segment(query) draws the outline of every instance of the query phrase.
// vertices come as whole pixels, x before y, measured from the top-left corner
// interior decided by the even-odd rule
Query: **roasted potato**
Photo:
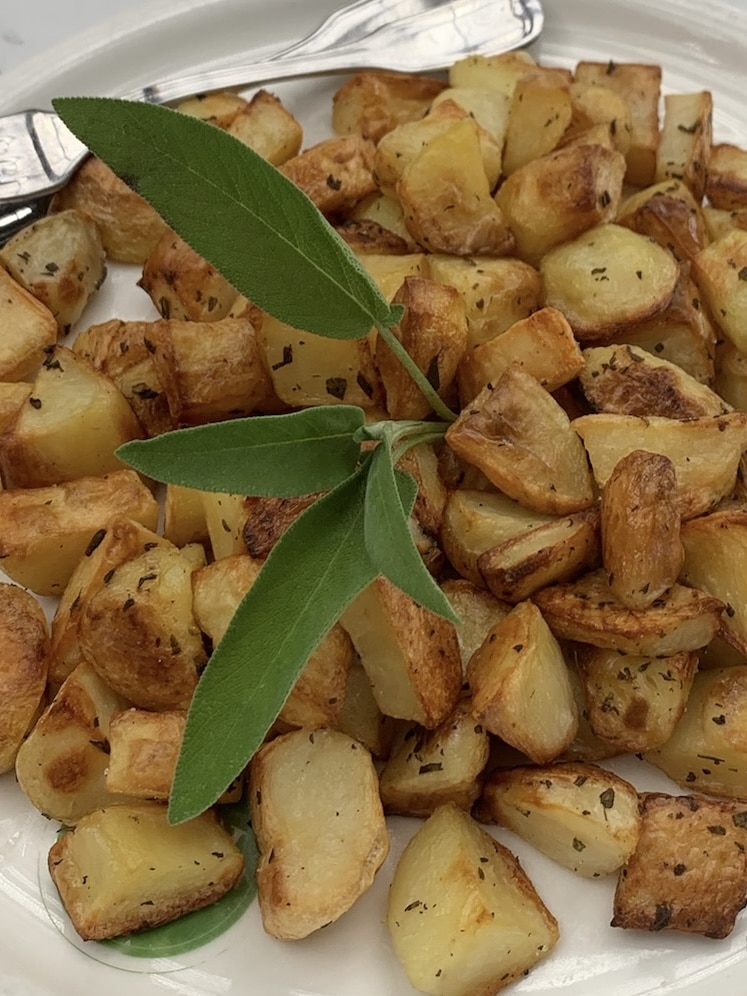
[[[565,764],[495,770],[486,783],[475,817],[485,822],[495,822],[513,831],[559,863],[584,877],[595,878],[612,873],[626,864],[636,848],[640,831],[638,792],[629,782],[602,768],[591,765]]]
[[[40,595],[61,595],[76,566],[92,544],[97,544],[108,522],[116,516],[127,516],[154,530],[158,524],[159,509],[157,501],[135,472],[123,469],[100,477],[87,477],[47,487],[0,491],[0,553],[3,569],[9,577]]]
[[[151,206],[112,172],[100,159],[90,156],[79,167],[71,181],[54,195],[51,210],[56,212],[75,208],[90,216],[98,228],[107,257],[117,262],[142,264],[163,234],[168,230],[168,226]]]
[[[371,681],[375,697],[383,713],[399,718],[413,720],[430,730],[437,727],[450,715],[459,697],[462,680],[461,659],[454,625],[421,606],[385,578],[380,577],[367,587],[344,612],[340,621],[350,638]]]
[[[518,603],[506,617],[495,624],[468,664],[467,677],[472,693],[472,713],[480,724],[537,763],[545,763],[560,756],[576,737],[578,719],[576,704],[562,651],[539,611],[531,601]]]
[[[81,211],[72,209],[47,216],[21,230],[0,248],[0,262],[21,285],[50,310],[56,321],[60,334],[66,335],[81,316],[89,301],[104,281],[106,275],[105,254],[98,228],[92,219]]]
[[[454,805],[445,805],[436,810],[411,839],[398,862],[389,892],[387,922],[394,948],[413,987],[432,996],[480,996],[496,992],[522,976],[553,948],[558,938],[558,926],[514,856]]]
[[[439,80],[413,74],[364,71],[351,75],[335,93],[333,98],[332,125],[339,134],[359,133],[365,138],[376,142],[399,125],[420,119],[427,111],[435,98],[444,91],[446,84]]]
[[[137,802],[103,808],[84,817],[72,831],[61,836],[51,848],[48,857],[49,871],[77,933],[85,940],[101,940],[153,927],[214,903],[234,886],[243,872],[244,858],[229,833],[221,826],[214,812],[210,811],[178,825],[168,824],[165,806],[156,802]]]
[[[728,936],[747,897],[747,863],[743,803],[710,800],[701,796],[672,797],[661,793],[645,793],[642,800],[642,824],[638,847],[620,876],[614,899],[612,926],[653,931],[672,929],[719,938]]]
[[[5,486],[26,488],[43,487],[89,476],[99,476],[124,467],[114,452],[123,443],[143,435],[135,415],[122,394],[109,379],[97,371],[88,361],[62,346],[49,348],[33,384],[32,393],[0,440],[0,468]]]
[[[49,645],[49,634],[47,621],[42,609],[32,595],[17,586],[3,583],[0,587],[0,639],[3,649],[0,659],[0,697],[4,705],[0,717],[0,774],[12,770],[21,743],[41,711],[47,680]]]
[[[127,801],[127,797],[112,794],[106,789],[105,775],[108,764],[108,732],[112,715],[128,707],[129,703],[106,685],[89,664],[83,662],[70,674],[18,750],[15,767],[18,783],[31,802],[40,812],[67,825],[72,825],[84,815],[109,804]]]
[[[109,727],[109,762],[105,775],[105,783],[108,791],[136,798],[168,801],[177,760],[182,741],[186,718],[185,711],[172,710],[153,712],[132,708],[115,714],[111,719]]]
[[[260,910],[265,931],[278,938],[299,939],[337,919],[369,888],[389,849],[389,838],[379,797],[377,776],[370,754],[360,743],[334,730],[298,730],[279,737],[262,747],[251,761],[249,791],[253,825],[259,852],[257,879]]]
[[[4,332],[0,346],[0,377],[5,381],[17,381],[32,376],[44,358],[46,350],[56,342],[58,331],[56,320],[49,308],[29,292],[0,265],[0,319]]]
[[[214,267],[197,254],[195,250],[174,233],[167,230],[156,244],[146,260],[138,286],[146,292],[162,317],[203,322],[214,322],[226,317],[239,294]]]

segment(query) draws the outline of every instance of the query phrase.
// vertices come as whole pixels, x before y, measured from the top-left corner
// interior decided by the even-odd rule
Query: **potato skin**
[[[2,650],[0,657],[0,699],[2,706],[0,713],[0,774],[12,769],[21,743],[41,705],[47,678],[49,639],[47,621],[39,604],[25,589],[9,584],[0,584],[0,643]]]

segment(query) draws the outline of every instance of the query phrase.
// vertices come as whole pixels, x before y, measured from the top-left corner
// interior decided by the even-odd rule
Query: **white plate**
[[[372,890],[344,918],[306,941],[286,945],[264,936],[255,906],[226,936],[178,963],[146,967],[132,960],[125,971],[105,965],[77,949],[53,923],[41,897],[51,895],[45,880],[43,857],[54,829],[26,803],[10,774],[0,780],[0,992],[5,996],[81,996],[99,989],[109,996],[152,996],[169,992],[186,996],[250,996],[406,996],[413,993],[393,955],[383,923],[387,882],[398,854],[415,824],[395,819],[392,854]],[[47,104],[52,96],[76,93],[111,93],[243,47],[267,49],[301,35],[339,4],[332,0],[174,0],[161,0],[32,60],[3,79],[0,112]],[[672,992],[704,996],[717,987],[723,996],[747,992],[747,921],[743,913],[731,938],[716,942],[667,932],[652,935],[609,928],[613,881],[582,881],[524,846],[511,835],[496,831],[519,855],[543,897],[560,921],[562,938],[553,955],[510,991],[538,996],[663,996]],[[712,89],[716,100],[716,133],[721,140],[747,141],[743,37],[747,37],[747,15],[733,9],[687,0],[546,0],[547,28],[537,50],[542,59],[571,66],[579,58],[658,61],[664,65],[667,90]],[[155,317],[127,269],[116,268],[86,319],[90,322],[109,317]],[[328,128],[328,101],[335,84],[321,82],[278,88],[314,137]],[[633,758],[620,769],[642,788],[677,789]]]

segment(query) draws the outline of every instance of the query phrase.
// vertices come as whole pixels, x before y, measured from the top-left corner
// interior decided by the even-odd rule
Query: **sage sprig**
[[[389,304],[348,247],[299,189],[249,148],[215,127],[164,108],[103,98],[63,98],[54,102],[59,115],[84,143],[160,213],[170,226],[243,294],[273,316],[297,328],[330,338],[361,339],[375,328],[409,372],[442,421],[366,423],[362,410],[346,405],[324,406],[279,416],[261,416],[176,431],[150,440],[129,442],[118,451],[123,460],[153,479],[205,490],[256,495],[289,496],[326,492],[303,512],[278,541],[214,651],[198,685],[190,710],[169,804],[171,822],[189,819],[213,804],[260,746],[308,659],[353,599],[381,574],[429,610],[455,621],[449,602],[426,569],[413,541],[409,520],[417,490],[414,479],[395,466],[408,447],[439,439],[454,417],[392,331],[402,317],[402,307]]]

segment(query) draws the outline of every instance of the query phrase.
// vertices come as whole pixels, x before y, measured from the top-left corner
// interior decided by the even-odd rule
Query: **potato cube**
[[[225,318],[238,295],[236,291],[214,267],[197,254],[195,250],[171,231],[164,234],[147,258],[138,284],[148,295],[163,318],[211,322]]]
[[[81,820],[73,831],[62,836],[50,849],[48,860],[50,873],[77,933],[85,940],[103,940],[166,923],[194,910],[210,905],[230,891],[244,871],[244,858],[230,835],[220,824],[214,812],[210,811],[179,825],[168,824],[165,805],[154,802],[141,802],[101,809]]]
[[[701,796],[672,797],[661,793],[645,793],[642,802],[642,826],[638,847],[620,877],[615,895],[612,926],[653,931],[672,929],[718,938],[728,937],[747,898],[747,858],[743,803],[711,800]]]
[[[31,395],[0,441],[0,469],[7,487],[42,487],[88,476],[100,476],[124,466],[114,453],[121,444],[142,435],[136,416],[116,386],[84,359],[64,347],[58,346],[49,350],[34,383]]]
[[[274,739],[259,750],[251,762],[249,788],[253,826],[259,852],[257,879],[260,910],[265,930],[277,938],[299,939],[337,919],[369,888],[389,849],[389,839],[378,791],[378,779],[370,754],[360,743],[334,730],[299,730]]]
[[[435,97],[444,91],[446,83],[430,77],[411,74],[380,72],[360,72],[350,76],[335,93],[333,99],[332,123],[335,131],[341,134],[359,133],[365,138],[377,142],[396,127],[407,122],[420,119],[426,113]]]
[[[695,675],[688,701],[687,708],[668,740],[658,748],[646,752],[645,758],[685,790],[699,790],[709,794],[744,800],[747,796],[747,740],[744,733],[744,718],[747,714],[747,665],[739,665],[702,670]]]
[[[389,893],[387,924],[396,952],[413,987],[432,996],[479,996],[495,993],[528,972],[542,958],[553,948],[558,938],[557,923],[536,892],[516,858],[457,807],[448,804],[438,808],[409,842],[397,865]]]
[[[609,874],[625,865],[637,846],[640,829],[637,791],[630,783],[604,769],[591,765],[563,763],[541,767],[522,767],[493,771],[486,785],[476,813],[478,819],[505,826],[560,864],[585,877],[595,878]]]
[[[303,136],[303,130],[300,124],[275,95],[261,88],[252,96],[251,100],[242,107],[225,129],[229,133],[247,145],[273,165],[279,166],[300,153]]]
[[[374,144],[358,134],[324,140],[285,161],[280,167],[281,172],[303,190],[324,215],[343,213],[364,197],[374,192],[376,188],[373,172]]]
[[[721,143],[713,146],[708,164],[706,191],[708,200],[714,208],[731,211],[737,211],[747,206],[747,150],[727,143]]]
[[[647,235],[663,247],[669,249],[679,261],[690,260],[709,242],[705,217],[699,203],[685,184],[676,178],[654,184],[634,193],[625,200],[618,210],[617,223],[643,235]]]
[[[42,608],[30,594],[15,585],[0,584],[0,640],[3,650],[0,659],[0,696],[3,706],[0,716],[0,775],[13,769],[19,747],[41,708],[47,679],[49,644],[48,624]]]
[[[105,774],[109,759],[107,739],[111,717],[129,705],[127,701],[108,687],[88,663],[82,663],[70,674],[18,750],[15,769],[19,785],[34,806],[41,812],[68,825],[73,824],[84,815],[109,803],[127,801],[125,797],[112,794],[106,789]]]
[[[488,760],[489,740],[487,732],[473,719],[469,701],[463,699],[449,718],[433,731],[427,731],[414,724],[403,729],[394,744],[390,756],[381,773],[380,780],[381,799],[386,812],[421,817],[430,815],[438,806],[451,802],[468,812],[480,793],[483,770]]]
[[[0,265],[0,324],[4,331],[0,343],[0,378],[9,381],[21,380],[34,372],[44,358],[45,350],[56,342],[58,331],[56,321],[50,310],[15,280],[4,268]]]
[[[449,716],[458,701],[462,679],[461,662],[455,628],[451,623],[425,609],[385,578],[380,577],[365,589],[344,612],[340,621],[348,633],[371,681],[376,699],[383,713],[399,718],[414,720],[429,729],[435,728]]]
[[[99,541],[101,533],[111,518],[120,515],[127,516],[154,530],[158,522],[158,502],[133,470],[122,470],[100,477],[86,477],[47,487],[0,491],[0,554],[3,570],[14,580],[40,595],[61,595],[76,566],[91,544]]]
[[[672,178],[682,180],[691,191],[696,201],[700,203],[705,192],[711,150],[713,102],[711,93],[705,90],[695,93],[678,93],[664,95],[664,120],[657,151],[655,179],[660,181]]]
[[[109,763],[105,777],[107,791],[141,799],[168,800],[185,727],[186,712],[176,710],[152,712],[132,708],[118,713],[112,717],[109,728]]]

